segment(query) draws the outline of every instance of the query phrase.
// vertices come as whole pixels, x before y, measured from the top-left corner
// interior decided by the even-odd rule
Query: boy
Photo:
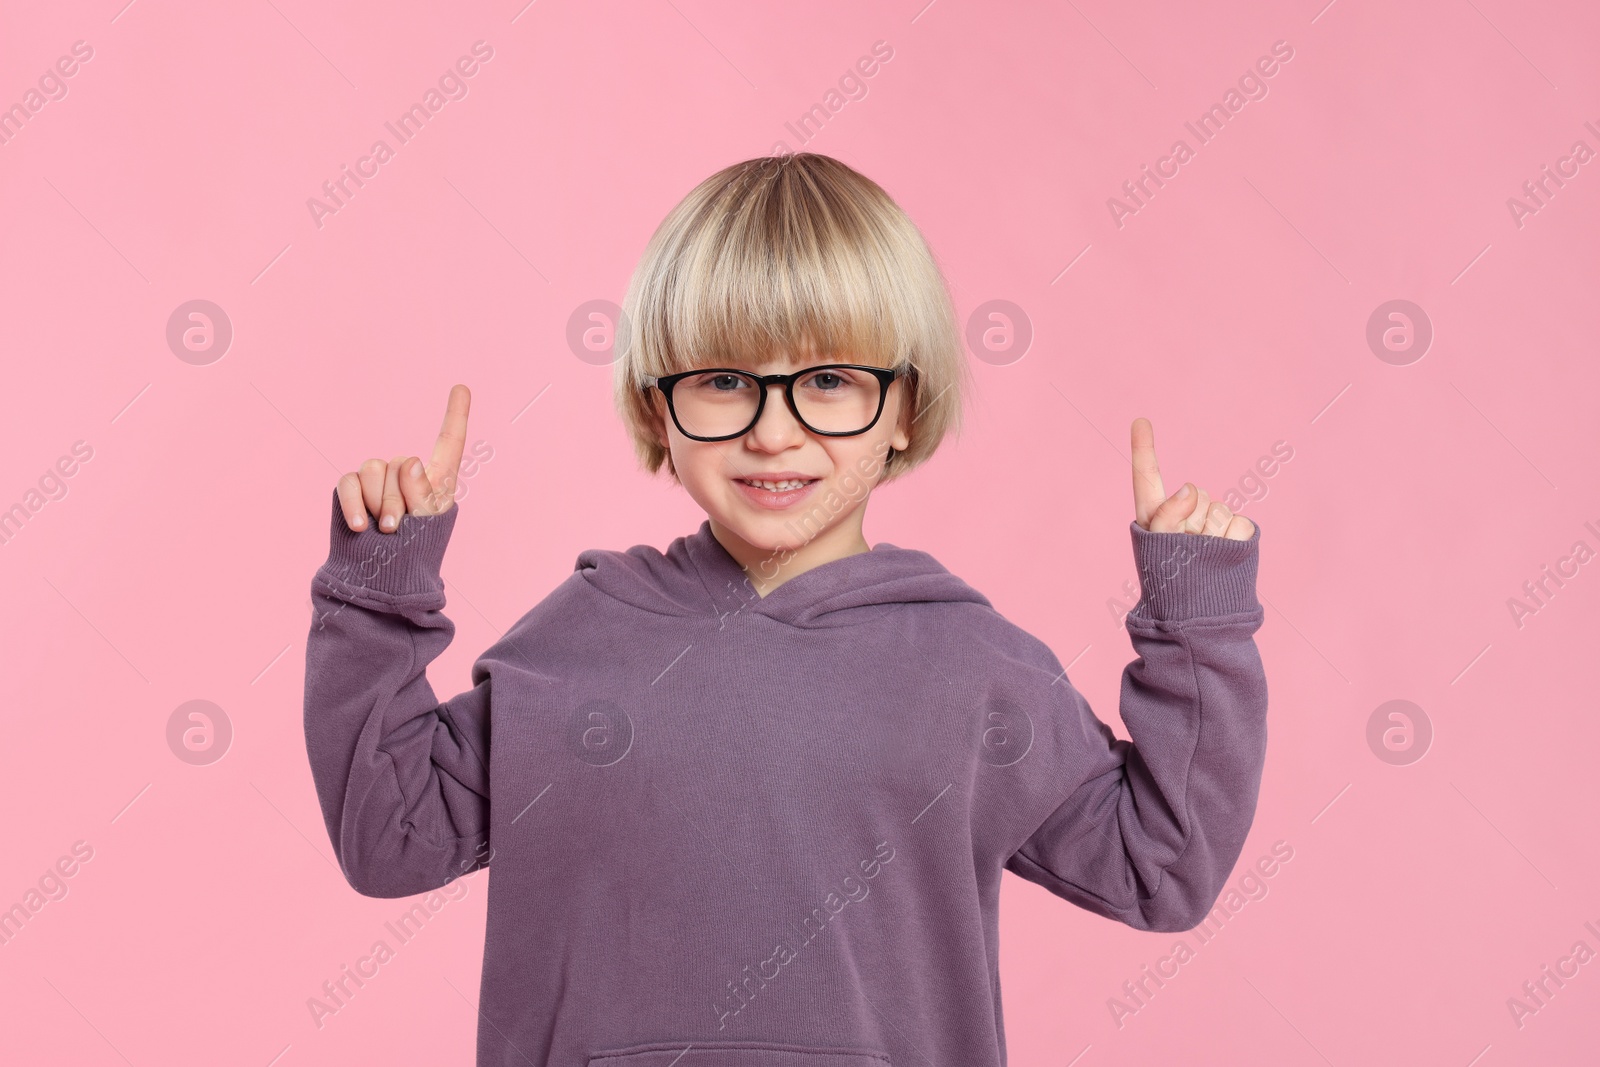
[[[431,463],[370,460],[335,490],[331,553],[312,583],[318,613],[308,641],[305,719],[308,751],[329,833],[351,886],[377,898],[422,893],[492,863],[476,1062],[634,1067],[886,1067],[889,1063],[989,1067],[1005,1064],[997,943],[1000,872],[1007,869],[1086,909],[1146,931],[1181,931],[1197,925],[1216,900],[1253,822],[1266,741],[1266,679],[1252,637],[1263,617],[1254,593],[1260,530],[1188,485],[1165,498],[1147,420],[1132,424],[1136,518],[1129,524],[1144,596],[1125,621],[1139,658],[1124,670],[1120,711],[1133,742],[1118,740],[1071,685],[1054,654],[924,552],[864,541],[861,524],[870,490],[922,463],[956,422],[966,363],[945,284],[917,230],[879,186],[828,156],[805,154],[736,164],[703,181],[660,225],[628,288],[617,403],[647,470],[665,465],[708,517],[666,550],[583,551],[572,574],[474,663],[471,690],[439,703],[424,670],[452,639],[438,568],[459,510],[452,500],[471,398],[456,385]]]

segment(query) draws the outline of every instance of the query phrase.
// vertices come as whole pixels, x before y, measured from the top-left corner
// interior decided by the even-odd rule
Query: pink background
[[[1116,4],[573,2],[172,4],[107,2],[9,6],[0,26],[0,105],[17,101],[80,39],[94,54],[0,151],[0,299],[6,394],[0,508],[19,503],[79,440],[93,452],[0,551],[8,685],[0,907],[10,907],[80,840],[94,855],[0,952],[0,1059],[19,1064],[471,1063],[487,876],[479,876],[320,1030],[305,1005],[408,906],[355,895],[334,867],[300,732],[309,578],[325,555],[331,485],[364,458],[426,451],[453,381],[474,389],[470,435],[494,452],[471,479],[445,569],[456,642],[429,672],[440,697],[466,689],[472,659],[568,573],[582,548],[667,543],[703,518],[684,494],[639,472],[609,403],[609,370],[568,347],[567,320],[587,300],[619,300],[645,240],[669,207],[714,169],[786,145],[834,155],[882,183],[920,225],[947,271],[963,322],[990,299],[1019,305],[1034,331],[1026,354],[983,352],[965,435],[870,505],[868,540],[925,548],[1055,650],[1100,716],[1125,737],[1115,698],[1131,648],[1111,606],[1130,607],[1128,423],[1151,417],[1167,485],[1262,486],[1242,511],[1259,522],[1271,741],[1256,823],[1230,885],[1282,840],[1294,852],[1212,942],[1122,928],[1008,876],[1002,907],[1004,1014],[1013,1064],[1578,1064],[1597,1060],[1600,961],[1589,963],[1519,1028],[1506,1001],[1600,926],[1594,681],[1600,563],[1588,562],[1519,627],[1507,602],[1582,542],[1600,550],[1594,407],[1600,161],[1589,162],[1520,227],[1506,202],[1580,140],[1600,151],[1600,16],[1581,2],[1332,3]],[[455,99],[319,229],[305,203],[365,151],[477,39],[495,50]],[[1279,39],[1294,49],[1254,99],[1120,229],[1106,204],[1177,138]],[[176,707],[198,698],[221,707],[234,733],[223,759],[198,767],[176,757],[165,732]],[[220,305],[235,331],[225,355],[203,366],[179,359],[165,337],[173,310],[196,298]],[[1434,730],[1425,758],[1395,766],[1367,743],[1374,709],[1397,698],[1416,703]],[[1396,298],[1420,304],[1435,331],[1428,351],[1385,362],[1365,340],[1373,310]],[[787,129],[882,39],[894,54],[807,143]],[[1119,1027],[1107,1002],[1183,938],[1195,956]],[[1248,475],[1281,440],[1294,455],[1257,484]]]

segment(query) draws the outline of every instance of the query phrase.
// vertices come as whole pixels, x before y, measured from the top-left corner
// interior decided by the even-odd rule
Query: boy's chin
[[[793,530],[788,528],[783,516],[750,516],[737,514],[715,517],[720,525],[737,536],[746,544],[756,551],[769,554],[797,551],[810,540],[797,538]]]

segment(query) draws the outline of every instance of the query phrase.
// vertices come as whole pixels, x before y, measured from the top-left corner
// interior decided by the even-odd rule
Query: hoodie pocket
[[[889,1067],[891,1060],[886,1052],[856,1048],[833,1048],[757,1042],[713,1042],[658,1042],[621,1049],[600,1051],[589,1054],[586,1067]]]

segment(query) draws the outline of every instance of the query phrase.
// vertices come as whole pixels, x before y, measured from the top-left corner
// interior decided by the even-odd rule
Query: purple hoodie
[[[998,1067],[1006,1062],[998,968],[998,899],[1003,868],[1081,907],[1144,931],[1184,931],[1200,923],[1218,898],[1254,819],[1266,742],[1266,680],[1253,636],[1264,616],[1254,592],[1259,542],[1130,529],[1143,595],[1125,622],[1138,658],[1123,670],[1120,713],[1133,742],[1118,740],[1066,678],[1058,658],[925,552],[884,544],[797,575],[761,599],[706,524],[667,547],[582,551],[573,573],[474,662],[471,689],[441,703],[424,673],[453,637],[439,568],[461,505],[437,516],[404,516],[396,534],[347,529],[334,494],[330,557],[314,576],[304,715],[308,753],[329,835],[351,887],[374,898],[423,894],[479,867],[490,867],[477,1064],[572,1067]]]

